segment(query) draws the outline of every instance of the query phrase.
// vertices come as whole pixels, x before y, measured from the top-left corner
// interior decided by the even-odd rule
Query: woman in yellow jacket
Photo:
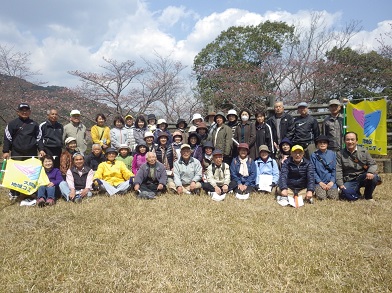
[[[126,193],[132,189],[134,175],[126,166],[122,161],[117,161],[116,158],[118,154],[117,150],[113,148],[108,148],[105,155],[106,157],[106,161],[99,164],[98,168],[94,175],[94,185],[100,190],[105,191],[111,196],[117,193],[122,194]]]
[[[106,119],[105,115],[101,113],[99,113],[98,115],[97,113],[95,120],[97,124],[92,127],[91,130],[91,135],[93,143],[94,144],[100,144],[103,151],[105,154],[106,149],[110,147],[110,129],[109,127],[105,125]]]

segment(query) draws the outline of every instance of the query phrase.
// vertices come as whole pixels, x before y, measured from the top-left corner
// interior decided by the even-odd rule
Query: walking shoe
[[[23,200],[20,202],[20,206],[34,206],[36,205],[36,201],[35,199],[33,200],[29,198],[28,198],[24,200]]]
[[[311,198],[308,198],[307,200],[309,204],[314,204],[314,200],[312,196]]]
[[[77,195],[76,197],[75,195],[74,202],[79,204],[82,203],[82,197],[79,195]]]
[[[16,201],[16,200],[18,197],[14,192],[10,191],[9,190],[8,197],[9,195],[9,200],[13,202]]]
[[[49,206],[51,206],[55,204],[55,200],[50,198],[46,200],[46,204]]]
[[[45,199],[42,197],[38,199],[37,202],[38,207],[42,208],[43,207],[45,206]]]
[[[138,193],[137,197],[143,199],[155,199],[155,194],[152,192],[144,191],[142,191]]]

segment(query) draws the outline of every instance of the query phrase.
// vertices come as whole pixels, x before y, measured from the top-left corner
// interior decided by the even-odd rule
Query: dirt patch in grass
[[[239,201],[232,196],[221,202],[215,202],[206,196],[180,196],[169,194],[152,201],[139,200],[131,195],[116,197],[95,197],[78,205],[60,201],[55,207],[39,208],[10,205],[5,190],[1,190],[0,205],[1,257],[0,292],[250,292],[353,292],[392,292],[392,227],[390,218],[392,214],[391,183],[392,175],[383,175],[384,183],[376,189],[374,203],[361,200],[353,203],[338,201],[324,201],[298,209],[280,207],[271,196],[253,194],[249,201]]]

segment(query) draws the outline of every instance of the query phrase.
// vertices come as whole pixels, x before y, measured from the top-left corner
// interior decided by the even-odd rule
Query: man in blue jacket
[[[304,150],[302,146],[298,145],[294,145],[291,150],[291,156],[283,163],[279,180],[279,185],[281,196],[278,200],[284,201],[289,199],[286,197],[292,197],[296,194],[299,196],[301,196],[310,203],[313,203],[313,193],[315,189],[314,168],[311,162],[304,157]]]

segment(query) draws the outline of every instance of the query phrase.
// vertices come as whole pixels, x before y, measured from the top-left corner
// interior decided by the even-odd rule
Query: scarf
[[[239,158],[240,164],[239,174],[240,174],[245,177],[249,176],[248,169],[247,165],[248,157],[247,157],[244,159]]]

